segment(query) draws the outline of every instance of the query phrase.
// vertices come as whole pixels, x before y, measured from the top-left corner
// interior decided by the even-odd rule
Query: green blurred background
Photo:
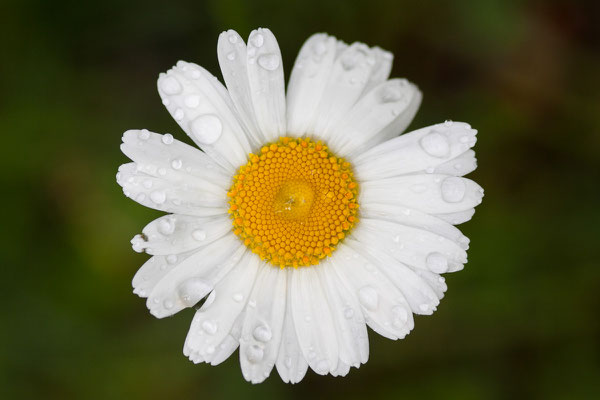
[[[450,2],[373,0],[366,2],[307,0],[300,2],[264,0],[166,2],[105,0],[100,2],[21,0],[0,3],[0,129],[2,133],[1,184],[3,190],[1,254],[3,307],[0,312],[0,398],[96,399],[115,398],[304,398],[308,397],[493,399],[500,398],[600,398],[600,280],[598,248],[600,236],[600,11],[599,2],[467,0]],[[254,387],[242,379],[236,354],[221,366],[192,365],[181,353],[193,311],[188,310],[162,321],[148,314],[143,301],[131,293],[131,277],[148,256],[133,253],[128,240],[159,213],[142,207],[125,198],[115,180],[116,168],[127,160],[119,151],[121,133],[130,128],[144,128],[185,137],[161,104],[155,86],[157,75],[181,59],[201,64],[220,77],[216,56],[218,32],[233,27],[245,37],[257,26],[270,27],[282,48],[287,77],[301,43],[315,31],[326,31],[348,42],[357,40],[380,45],[396,54],[392,76],[405,76],[419,85],[425,97],[411,129],[451,119],[470,122],[479,132],[476,150],[480,168],[470,176],[483,186],[487,193],[473,220],[460,227],[472,240],[466,270],[448,277],[449,290],[436,315],[416,318],[416,328],[406,339],[396,343],[371,334],[371,361],[343,379],[317,376],[311,371],[299,386],[283,385],[275,371],[265,383]]]

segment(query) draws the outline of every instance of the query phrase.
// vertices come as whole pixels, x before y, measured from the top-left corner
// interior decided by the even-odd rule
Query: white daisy
[[[292,71],[286,95],[280,50],[273,34],[266,28],[251,32],[247,45],[235,31],[223,32],[218,39],[218,58],[227,88],[201,66],[182,61],[158,79],[158,90],[165,106],[181,127],[202,150],[148,130],[125,131],[121,149],[133,162],[120,166],[117,180],[126,195],[144,206],[170,213],[150,223],[132,240],[133,248],[152,255],[133,278],[134,293],[146,298],[149,311],[158,318],[169,316],[208,297],[196,312],[184,346],[184,354],[194,362],[221,363],[239,347],[241,370],[246,380],[257,383],[268,377],[275,365],[284,382],[300,382],[309,367],[319,374],[346,375],[352,365],[357,368],[369,358],[367,327],[390,339],[404,338],[413,328],[413,314],[432,314],[447,288],[440,274],[460,270],[467,260],[468,239],[454,226],[470,219],[484,192],[475,182],[461,177],[477,168],[473,148],[476,132],[468,124],[449,121],[397,136],[409,125],[422,99],[418,88],[404,79],[388,79],[392,63],[392,53],[360,43],[346,44],[327,34],[315,34],[303,44]]]

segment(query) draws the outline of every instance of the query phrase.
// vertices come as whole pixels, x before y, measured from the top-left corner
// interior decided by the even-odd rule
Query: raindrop
[[[228,38],[229,42],[232,44],[236,43],[238,39],[238,37],[234,34],[230,34]]]
[[[218,328],[217,324],[215,321],[211,320],[205,320],[202,324],[202,329],[207,333],[211,335],[213,335],[217,332]]]
[[[258,341],[265,343],[272,339],[272,333],[269,327],[265,325],[259,325],[254,329],[253,333],[253,337]]]
[[[211,144],[216,142],[222,134],[222,124],[220,119],[216,115],[210,114],[206,114],[198,117],[191,122],[191,131],[195,138],[202,144]]]
[[[206,239],[206,232],[203,230],[195,230],[192,232],[192,236],[195,240],[199,241],[202,241]]]
[[[161,89],[168,95],[173,95],[177,94],[181,92],[182,88],[181,84],[175,78],[171,76],[168,76],[163,79],[162,80],[160,84]]]
[[[200,97],[199,95],[191,94],[193,95],[189,95],[185,98],[184,103],[188,108],[197,108],[200,103]]]
[[[174,304],[172,300],[168,299],[165,299],[163,303],[164,308],[168,310],[172,308],[173,308]]]
[[[227,56],[226,56],[229,61],[231,61],[235,60],[236,56],[236,53],[232,51],[233,52],[228,53]]]
[[[173,140],[173,136],[170,134],[166,134],[162,136],[162,143],[163,143],[167,145],[172,144],[174,139]]]
[[[182,160],[178,159],[174,159],[176,160],[172,160],[171,165],[173,169],[178,170],[182,167]]]
[[[191,278],[186,280],[179,285],[177,289],[177,293],[179,297],[186,306],[190,307],[194,305],[199,301],[206,296],[207,293],[211,290],[211,286],[201,279],[199,278]]]
[[[249,362],[252,363],[256,363],[260,362],[263,358],[264,356],[264,352],[262,348],[258,345],[250,345],[246,350],[246,356]]]
[[[450,150],[450,145],[446,137],[438,132],[432,132],[420,139],[420,144],[424,151],[430,155],[435,157],[442,158],[448,157]]]
[[[261,47],[264,43],[264,39],[263,35],[259,33],[255,33],[250,40],[251,44],[256,47]]]
[[[444,200],[451,203],[454,203],[462,201],[465,195],[466,187],[465,183],[461,178],[455,177],[448,177],[442,182],[441,187],[441,193]]]
[[[269,71],[273,71],[277,69],[278,68],[280,64],[280,60],[278,55],[274,54],[264,54],[266,55],[261,55],[258,59],[258,64],[263,68]]]
[[[365,286],[359,290],[359,299],[362,305],[369,310],[373,311],[378,308],[378,293],[374,288],[369,286]]]
[[[173,118],[177,121],[181,121],[184,117],[184,112],[182,109],[178,108],[173,112]]]
[[[243,294],[239,293],[237,293],[232,296],[234,301],[239,302],[241,302],[242,301],[244,297]]]
[[[144,129],[139,132],[139,138],[143,140],[147,140],[150,136],[150,134],[148,130]]]
[[[150,199],[156,204],[161,204],[165,202],[166,200],[166,196],[165,192],[161,191],[153,191],[150,195]]]

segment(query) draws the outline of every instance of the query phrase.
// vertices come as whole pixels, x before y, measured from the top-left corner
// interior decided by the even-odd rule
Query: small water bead
[[[165,76],[161,81],[160,86],[163,91],[168,95],[174,95],[179,93],[182,91],[182,87],[178,80],[175,78],[171,76]]]
[[[443,134],[434,131],[426,135],[420,140],[420,144],[424,151],[430,155],[435,157],[442,158],[448,157],[450,153],[450,144],[447,138]]]
[[[432,271],[436,273],[442,273],[447,272],[448,268],[448,263],[447,258],[442,255],[441,253],[437,252],[433,252],[428,255],[426,259],[427,267]]]
[[[239,302],[243,301],[244,297],[243,294],[239,293],[237,293],[232,296],[232,297],[234,301],[239,303]]]
[[[264,357],[264,352],[263,348],[258,345],[253,345],[249,346],[246,350],[246,356],[247,358],[250,363],[259,363]]]
[[[358,293],[361,304],[367,309],[371,311],[375,311],[378,307],[379,300],[377,291],[373,287],[369,286],[364,286],[366,287],[361,288]]]
[[[236,43],[238,40],[238,38],[236,34],[230,34],[228,37],[228,41],[232,44]]]
[[[185,115],[183,110],[179,108],[178,108],[173,112],[173,118],[177,121],[182,121]]]
[[[236,57],[236,53],[232,51],[233,52],[229,52],[226,57],[230,61],[234,61]]]
[[[271,340],[272,336],[272,333],[269,327],[265,325],[260,325],[255,328],[253,332],[253,336],[257,341],[265,343]]]
[[[168,217],[167,218],[163,218],[159,220],[158,224],[158,228],[157,228],[159,232],[160,233],[164,235],[169,235],[173,233],[175,229],[175,222],[172,218]]]
[[[207,333],[211,335],[213,335],[217,332],[218,328],[218,326],[216,322],[212,320],[205,320],[202,324],[202,329]]]
[[[251,44],[256,47],[262,47],[262,46],[264,43],[264,39],[263,35],[259,33],[255,33],[250,39]]]
[[[277,69],[279,67],[280,63],[280,59],[278,55],[274,54],[264,54],[266,55],[261,55],[258,59],[258,64],[263,68],[269,71],[273,71]]]
[[[203,230],[195,230],[192,232],[192,236],[195,240],[199,241],[202,241],[206,239],[206,232]]]
[[[138,137],[143,140],[147,140],[150,136],[150,134],[148,130],[144,129],[140,131]]]
[[[163,204],[166,200],[166,196],[165,192],[161,191],[154,191],[150,193],[150,200],[156,204]]]
[[[198,117],[191,122],[191,130],[194,137],[202,144],[213,144],[221,137],[223,127],[221,120],[216,115],[210,114],[206,114]]]
[[[200,102],[200,96],[198,95],[193,94],[185,97],[184,104],[189,108],[195,108],[199,106]]]
[[[395,102],[401,100],[404,96],[404,94],[400,88],[392,83],[390,83],[382,87],[379,91],[379,95],[380,101],[384,103],[388,103]]]
[[[166,134],[164,135],[163,135],[161,140],[163,144],[168,145],[173,143],[174,139],[172,135],[170,134]]]
[[[466,190],[466,186],[464,181],[460,178],[456,177],[447,177],[441,184],[441,193],[444,200],[451,203],[454,203],[462,201],[465,195]]]
[[[177,292],[178,296],[186,306],[190,307],[194,305],[199,301],[206,296],[207,293],[211,290],[211,286],[206,282],[199,278],[190,278],[181,283],[177,288]]]
[[[182,160],[180,159],[174,159],[176,160],[172,160],[171,165],[172,168],[176,170],[177,170],[181,169],[182,165]]]
[[[444,126],[449,127],[451,127],[453,125],[453,121],[451,120],[445,120],[444,125]]]
[[[169,299],[165,299],[163,303],[163,307],[167,310],[170,310],[174,305],[173,301]]]

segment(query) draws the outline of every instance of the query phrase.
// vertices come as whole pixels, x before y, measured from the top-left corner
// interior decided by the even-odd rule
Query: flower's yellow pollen
[[[336,246],[357,222],[358,205],[357,201],[358,189],[349,163],[331,153],[325,144],[306,138],[299,139],[283,137],[278,142],[263,146],[258,154],[249,154],[248,163],[240,168],[228,193],[234,233],[254,252],[264,260],[282,268],[315,265],[322,259],[332,254]]]

